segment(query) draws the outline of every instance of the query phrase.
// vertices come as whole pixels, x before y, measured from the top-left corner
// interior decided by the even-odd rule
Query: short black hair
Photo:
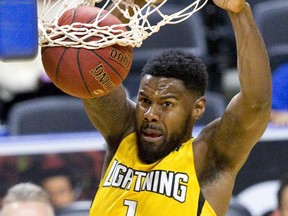
[[[208,75],[207,68],[204,62],[191,53],[187,53],[180,50],[166,50],[161,54],[147,61],[142,70],[141,79],[145,75],[149,74],[150,75],[158,77],[174,78],[182,81],[185,87],[192,92],[198,93],[202,96],[204,94],[208,84]]]
[[[74,188],[76,184],[76,180],[71,171],[68,169],[64,167],[60,167],[62,168],[53,168],[42,170],[43,171],[39,173],[39,180],[38,184],[41,185],[42,185],[45,180],[51,178],[61,176],[65,176],[70,182],[73,188]]]

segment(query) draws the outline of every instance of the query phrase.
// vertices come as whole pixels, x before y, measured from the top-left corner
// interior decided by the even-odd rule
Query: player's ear
[[[206,104],[206,100],[204,96],[202,96],[197,99],[196,100],[194,104],[194,106],[192,112],[193,119],[197,120],[201,118],[203,115],[205,111]]]

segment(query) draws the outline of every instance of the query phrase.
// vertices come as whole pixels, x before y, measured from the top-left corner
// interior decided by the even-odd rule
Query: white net
[[[176,24],[187,19],[202,8],[206,4],[208,0],[195,0],[190,4],[185,6],[182,10],[169,14],[164,14],[160,8],[169,0],[155,1],[157,0],[145,0],[144,6],[140,7],[132,0],[104,0],[99,12],[92,23],[79,23],[75,22],[70,25],[59,25],[57,20],[68,10],[83,5],[93,6],[102,0],[44,0],[44,2],[41,16],[39,16],[39,42],[40,46],[45,47],[62,46],[79,48],[96,49],[102,48],[116,44],[124,46],[140,47],[143,41],[156,32],[158,32],[161,27],[167,24]],[[122,15],[127,20],[121,24],[117,24],[108,26],[102,26],[98,24],[116,11]],[[159,16],[159,22],[155,23],[149,22],[149,18],[152,14]],[[97,40],[88,40],[93,37],[97,37]],[[188,1],[186,0],[178,0],[181,1]]]

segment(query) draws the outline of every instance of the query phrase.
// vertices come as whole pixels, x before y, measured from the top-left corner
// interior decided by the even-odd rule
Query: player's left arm
[[[240,91],[231,101],[228,105],[226,110],[220,121],[210,126],[210,132],[214,130],[208,142],[211,153],[215,157],[224,157],[226,162],[225,164],[226,168],[237,173],[247,158],[251,150],[261,137],[265,130],[269,121],[271,102],[271,73],[268,55],[261,35],[258,30],[254,20],[250,6],[243,0],[214,0],[215,4],[227,10],[235,33],[237,49],[238,63],[238,73],[241,87]]]

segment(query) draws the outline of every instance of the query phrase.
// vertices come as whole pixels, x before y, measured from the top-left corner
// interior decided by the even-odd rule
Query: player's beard
[[[141,126],[137,131],[137,137],[138,155],[140,159],[144,162],[148,164],[155,162],[165,157],[166,156],[178,147],[191,136],[191,118],[187,118],[187,119],[184,125],[176,131],[172,133],[168,139],[166,134],[163,133],[164,138],[162,143],[159,145],[155,147],[155,144],[141,139],[141,134],[143,130],[145,127]]]

